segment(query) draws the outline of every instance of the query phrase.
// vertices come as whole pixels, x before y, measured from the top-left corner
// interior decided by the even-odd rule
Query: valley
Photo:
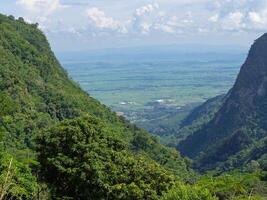
[[[99,61],[93,53],[87,55],[93,61],[85,61],[81,63],[75,61],[66,61],[66,56],[61,59],[64,67],[69,73],[70,77],[79,83],[84,90],[88,92],[91,96],[97,99],[118,113],[118,115],[122,115],[132,122],[163,138],[167,136],[171,135],[179,129],[179,122],[195,107],[210,98],[221,94],[225,94],[232,86],[239,71],[239,68],[244,59],[245,55],[241,50],[230,54],[223,52],[217,53],[210,53],[214,56],[209,56],[208,53],[188,53],[185,57],[182,53],[176,52],[176,57],[153,56],[144,54],[143,56],[138,57],[138,62],[129,56],[122,60],[114,59],[114,55],[110,58],[105,53],[103,60]]]
[[[0,14],[0,200],[108,200],[263,200],[267,198],[267,117],[266,113],[267,109],[267,32],[254,42],[245,61],[246,54],[232,49],[232,53],[196,52],[177,54],[173,52],[155,54],[141,53],[134,50],[130,50],[131,60],[124,50],[122,55],[100,56],[101,61],[91,56],[92,60],[88,61],[87,54],[78,53],[79,57],[75,59],[76,53],[71,53],[72,57],[59,55],[60,61],[55,55],[44,33],[38,28],[38,24],[30,24],[21,17],[17,18]]]

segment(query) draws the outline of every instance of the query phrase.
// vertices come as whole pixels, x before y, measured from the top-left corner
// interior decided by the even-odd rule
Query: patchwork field
[[[118,61],[118,59],[108,59],[77,62],[66,62],[62,61],[63,65],[73,79],[79,83],[83,89],[91,95],[110,107],[119,114],[124,116],[131,121],[157,134],[160,134],[153,128],[167,119],[169,125],[172,121],[175,123],[186,114],[195,106],[214,96],[225,93],[231,88],[242,63],[244,54],[230,55],[221,54],[213,56],[196,55],[184,57],[181,56],[176,59],[166,59],[154,58],[150,60],[140,58],[136,61],[125,59]]]

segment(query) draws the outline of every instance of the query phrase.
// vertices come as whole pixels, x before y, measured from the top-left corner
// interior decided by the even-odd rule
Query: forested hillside
[[[266,111],[267,93],[267,33],[255,41],[250,50],[247,58],[240,71],[235,84],[228,94],[223,104],[219,110],[214,116],[212,120],[203,126],[179,144],[178,148],[183,154],[195,159],[196,167],[201,170],[212,170],[217,168],[220,171],[231,170],[237,168],[245,168],[252,165],[258,166],[259,168],[266,169],[267,165],[266,155],[267,151],[266,146],[266,135],[267,129],[266,125],[267,119]]]
[[[207,175],[201,176],[190,169],[191,160],[181,157],[176,150],[162,146],[157,139],[141,129],[119,117],[108,108],[81,90],[79,86],[70,79],[55,57],[44,34],[38,28],[38,24],[28,24],[22,18],[16,19],[11,16],[0,15],[0,200],[29,200],[33,199],[52,200],[64,199],[81,200],[102,200],[106,199],[117,200],[141,200],[145,199],[150,200],[158,199],[167,200],[213,200],[262,199],[266,198],[267,191],[266,182],[267,176],[265,172],[253,166],[248,171],[238,171],[218,176]],[[218,106],[207,110],[204,105],[203,110],[212,116]]]
[[[47,182],[53,195],[81,198],[89,194],[93,197],[101,198],[110,193],[113,199],[120,198],[125,199],[126,194],[135,198],[149,198],[153,199],[168,189],[173,183],[175,175],[187,180],[192,174],[185,161],[175,150],[164,147],[154,138],[144,131],[118,117],[106,107],[81,90],[79,86],[68,78],[67,74],[60,65],[54,55],[43,33],[37,28],[37,24],[28,25],[22,18],[15,20],[12,16],[8,17],[1,15],[0,20],[0,103],[1,158],[6,162],[1,162],[2,172],[9,169],[8,166],[16,168],[16,174],[12,175],[16,185],[10,185],[11,194],[31,198],[40,186],[40,182]],[[155,186],[155,182],[161,182],[161,184]],[[87,177],[92,182],[87,182]],[[82,192],[86,188],[88,192]]]
[[[185,139],[210,121],[211,121],[214,116],[216,113],[221,107],[225,99],[226,99],[226,95],[220,95],[206,101],[206,102],[195,108],[180,122],[180,127],[174,134],[173,141],[168,145],[173,146],[177,146],[181,141]]]

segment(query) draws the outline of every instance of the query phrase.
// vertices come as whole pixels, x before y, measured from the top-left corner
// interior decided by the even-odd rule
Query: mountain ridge
[[[11,195],[20,200],[23,195],[28,199],[35,199],[34,195],[40,188],[44,182],[48,185],[53,199],[59,198],[86,199],[85,195],[90,194],[92,198],[99,199],[113,191],[113,199],[137,198],[144,198],[155,199],[169,188],[177,177],[185,180],[193,174],[187,162],[176,150],[161,145],[157,139],[151,136],[145,131],[131,124],[123,118],[118,116],[107,107],[82,90],[76,83],[71,80],[54,55],[45,36],[38,28],[38,24],[28,24],[22,18],[16,19],[12,15],[8,17],[0,14],[0,128],[0,159],[6,161],[0,163],[1,180],[3,170],[13,160],[20,172],[13,180],[11,192],[19,188],[21,192]],[[159,187],[153,180],[165,179]],[[85,171],[76,172],[80,168]],[[85,181],[84,176],[90,177]],[[47,188],[43,190],[49,194]],[[71,195],[69,191],[76,191]],[[51,170],[53,177],[49,176]],[[77,161],[82,157],[82,161]]]
[[[232,89],[228,93],[226,100],[220,109],[209,123],[180,143],[178,148],[183,154],[193,158],[197,158],[199,163],[199,168],[213,169],[218,163],[227,161],[229,157],[236,155],[247,148],[252,146],[256,142],[265,137],[264,133],[267,129],[266,124],[267,117],[265,113],[266,109],[266,105],[265,101],[267,98],[266,94],[267,86],[267,34],[265,34],[258,39],[252,45],[245,63],[241,67],[240,72]],[[238,143],[239,147],[235,148]],[[226,151],[227,147],[230,151]]]

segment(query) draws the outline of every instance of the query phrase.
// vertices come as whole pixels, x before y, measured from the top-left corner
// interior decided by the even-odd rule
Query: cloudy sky
[[[124,0],[0,0],[0,12],[8,15],[21,16],[29,22],[38,22],[40,27],[48,37],[54,49],[58,51],[67,50],[82,50],[115,47],[120,47],[150,45],[185,44],[205,44],[236,45],[247,46],[255,39],[263,33],[267,31],[267,0],[132,0],[128,1]]]

